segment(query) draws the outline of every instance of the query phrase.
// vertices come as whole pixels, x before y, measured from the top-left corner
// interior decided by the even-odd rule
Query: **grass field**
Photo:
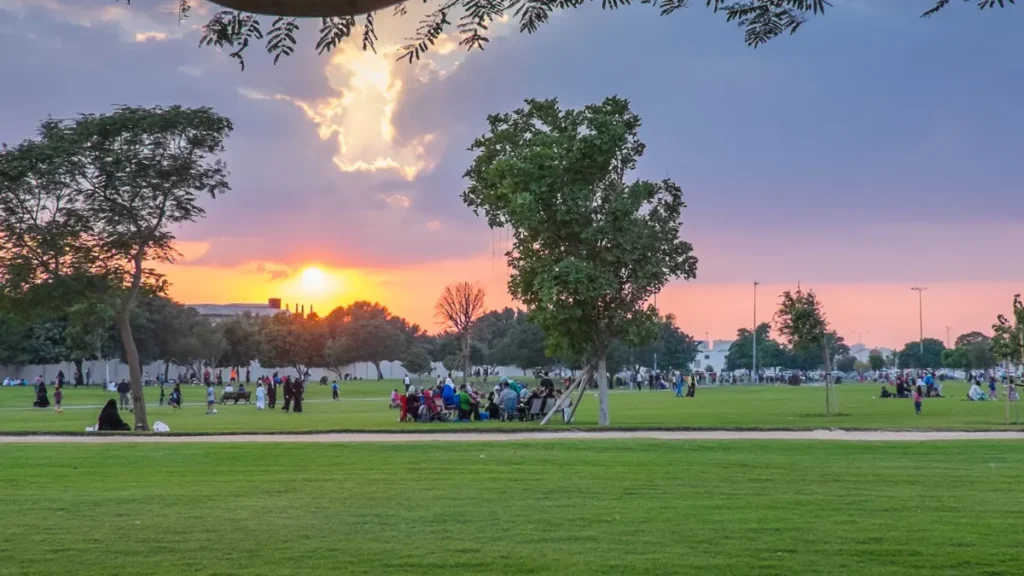
[[[825,442],[649,442],[641,441],[494,443],[472,444],[443,440],[427,444],[0,445],[0,482],[6,494],[0,515],[0,575],[98,574],[550,574],[853,575],[1018,574],[1024,570],[1020,479],[1024,473],[1024,453],[1017,442],[865,443]]]
[[[1004,402],[964,402],[966,387],[963,383],[946,383],[946,399],[925,399],[923,415],[915,415],[911,400],[877,399],[879,386],[866,384],[848,384],[839,386],[841,416],[824,417],[824,395],[822,387],[744,386],[699,389],[695,399],[679,399],[670,391],[613,391],[610,400],[612,426],[628,428],[765,428],[790,429],[840,428],[861,429],[930,429],[965,430],[1004,429]],[[205,416],[205,388],[183,386],[185,407],[179,411],[157,405],[158,389],[146,389],[151,423],[159,420],[168,424],[174,432],[190,433],[229,432],[348,430],[373,430],[534,429],[537,423],[398,424],[396,411],[387,409],[387,397],[392,389],[401,386],[398,381],[370,382],[362,381],[342,384],[341,401],[331,402],[329,388],[316,385],[308,387],[304,414],[286,414],[279,411],[257,411],[253,405],[218,406],[218,415]],[[117,395],[97,389],[66,389],[64,414],[56,415],[49,409],[32,409],[33,393],[30,388],[0,388],[0,432],[80,432],[95,422],[100,405]],[[598,403],[593,395],[587,395],[577,415],[576,426],[585,428],[596,425]],[[565,427],[558,417],[553,427]]]

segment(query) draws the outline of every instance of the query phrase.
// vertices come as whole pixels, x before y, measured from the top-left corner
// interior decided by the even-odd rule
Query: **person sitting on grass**
[[[488,395],[486,409],[488,416],[490,420],[498,420],[500,417],[500,410],[495,400],[495,393],[491,391]]]
[[[390,400],[389,409],[397,409],[401,407],[399,395],[397,389],[393,389]]]
[[[99,415],[97,423],[97,431],[130,431],[129,425],[122,420],[119,414],[117,401],[113,399],[109,399]]]
[[[884,384],[881,388],[880,397],[881,398],[891,398],[895,397],[888,389]]]
[[[973,382],[968,392],[967,396],[970,401],[982,401],[988,399],[984,393],[979,385],[977,381],[973,381]]]
[[[475,420],[479,420],[478,404],[474,402],[467,390],[467,386],[464,384],[459,387],[459,393],[457,394],[458,402],[459,419],[467,421],[470,420],[471,416],[476,416]]]

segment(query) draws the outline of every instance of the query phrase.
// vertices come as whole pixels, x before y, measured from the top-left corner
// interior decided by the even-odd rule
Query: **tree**
[[[421,347],[413,347],[406,350],[400,362],[407,372],[420,376],[424,374],[430,374],[432,370],[432,364],[428,355]]]
[[[494,355],[497,364],[515,366],[521,369],[526,374],[528,370],[545,366],[549,366],[552,362],[546,353],[545,335],[542,329],[534,323],[530,322],[527,315],[521,313],[505,338],[500,342]]]
[[[317,0],[213,0],[228,9],[217,13],[204,26],[200,45],[228,48],[230,56],[238,60],[244,70],[243,52],[252,44],[264,40],[266,50],[276,64],[281,58],[290,56],[296,49],[300,18],[320,18],[319,38],[315,48],[320,55],[329,52],[362,28],[360,38],[363,50],[376,50],[375,12],[395,5],[394,16],[404,16],[408,11],[400,0],[376,0],[370,3],[328,2]],[[493,21],[509,17],[517,18],[520,32],[533,33],[557,11],[573,9],[585,4],[584,0],[536,3],[527,5],[503,0],[437,0],[420,22],[416,33],[402,49],[400,59],[417,60],[457,21],[457,30],[461,37],[459,44],[468,50],[483,49],[489,41],[488,31]],[[752,1],[706,0],[705,4],[715,12],[724,12],[726,21],[735,23],[744,30],[745,43],[757,47],[781,35],[794,33],[812,17],[822,16],[831,4],[826,0],[774,0]],[[663,17],[689,5],[687,0],[643,0],[642,4],[655,6]],[[1013,4],[1014,0],[963,0],[975,3],[982,9]],[[929,18],[946,8],[952,0],[932,0],[933,4],[922,15]],[[195,0],[177,0],[179,19],[187,16]],[[604,2],[602,8],[615,9],[626,6],[628,2]],[[265,34],[261,15],[276,16]],[[366,13],[358,24],[356,17]]]
[[[992,351],[992,340],[982,333],[976,331],[963,334],[956,339],[954,349],[942,350],[940,358],[943,366],[967,370],[982,370],[990,368],[996,365],[996,359]]]
[[[29,326],[18,316],[0,310],[0,366],[21,366],[29,363],[30,355],[27,345],[29,337]]]
[[[822,356],[825,375],[826,407],[826,415],[838,413],[838,404],[831,376],[830,342],[837,343],[838,337],[829,338],[828,323],[819,301],[813,290],[805,292],[798,286],[795,292],[783,291],[781,304],[775,315],[777,330],[787,341],[791,348],[809,350],[817,347]]]
[[[384,361],[395,361],[402,357],[411,341],[419,331],[419,327],[408,323],[403,319],[393,316],[387,308],[377,303],[358,301],[347,307],[337,307],[325,319],[327,329],[332,339],[330,364],[339,369],[355,362],[369,362],[375,366],[379,380],[384,378],[380,364]],[[339,364],[344,359],[345,363]]]
[[[500,311],[490,311],[481,315],[475,324],[473,331],[473,342],[479,343],[485,353],[485,363],[492,368],[502,364],[511,363],[497,354],[498,347],[508,338],[511,331],[521,322],[525,321],[525,313],[507,307]]]
[[[114,326],[114,312],[109,304],[100,299],[89,299],[72,306],[68,311],[68,323],[64,336],[70,353],[78,370],[82,372],[82,361],[92,359],[99,360],[109,358],[103,351],[111,349],[111,330]]]
[[[925,338],[923,341],[923,353],[922,350],[922,341],[907,342],[898,354],[900,368],[934,369],[942,366],[942,353],[946,349],[945,345],[941,340],[933,338]]]
[[[835,369],[841,372],[847,373],[855,370],[855,366],[857,362],[855,357],[847,355],[838,358],[835,363]]]
[[[782,345],[770,336],[771,325],[767,323],[762,323],[757,326],[757,355],[759,367],[780,367],[786,365],[788,353]],[[753,336],[752,331],[746,328],[742,328],[737,331],[737,337],[730,346],[726,359],[725,369],[729,371],[744,369],[751,370],[753,362],[752,354],[753,342]]]
[[[1007,362],[1019,364],[1024,363],[1024,305],[1018,293],[1013,300],[1012,316],[1008,318],[1001,314],[997,317],[997,321],[993,326],[994,335],[992,339],[992,345],[991,349],[995,357]]]
[[[222,360],[227,366],[237,368],[248,367],[252,361],[258,359],[261,340],[261,328],[260,319],[251,313],[247,312],[241,315],[231,317],[220,323],[225,342],[225,349]],[[244,376],[240,373],[239,380]]]
[[[635,361],[642,365],[654,367],[654,355],[657,354],[659,366],[670,369],[688,370],[690,364],[697,356],[698,348],[694,339],[680,329],[675,323],[676,319],[673,314],[668,314],[658,320],[658,334],[655,341],[632,350]]]
[[[208,108],[157,107],[151,108],[119,106],[111,114],[85,114],[69,120],[49,119],[41,123],[38,140],[29,140],[0,152],[0,225],[0,239],[7,241],[16,236],[25,238],[6,248],[0,262],[0,280],[8,286],[19,279],[26,287],[55,281],[69,274],[90,274],[101,278],[110,286],[116,320],[131,378],[136,430],[149,430],[143,393],[140,355],[132,330],[132,314],[141,291],[163,293],[167,284],[146,264],[174,261],[172,228],[201,218],[205,213],[198,203],[199,194],[214,197],[229,190],[226,166],[217,158],[233,125]],[[47,206],[45,220],[26,218],[18,204]],[[37,257],[39,247],[55,258],[51,265]]]
[[[458,334],[462,343],[463,383],[465,383],[470,371],[472,329],[483,313],[485,293],[483,289],[475,283],[461,282],[446,287],[443,291],[436,304],[436,316],[442,321],[445,326]]]
[[[470,181],[461,198],[476,213],[483,212],[491,228],[511,227],[513,244],[506,256],[511,272],[508,284],[509,293],[529,309],[531,318],[546,334],[548,351],[551,356],[584,358],[586,366],[578,385],[582,391],[597,373],[601,426],[609,425],[606,356],[611,340],[620,338],[633,347],[645,344],[656,338],[658,313],[650,301],[672,277],[695,278],[697,261],[690,244],[679,237],[680,217],[684,204],[681,190],[672,180],[625,182],[625,175],[634,169],[645,148],[637,134],[641,121],[624,99],[613,97],[579,110],[561,110],[556,100],[527,100],[524,109],[488,116],[489,133],[475,140],[470,149],[477,154],[465,177]]]
[[[885,359],[880,351],[876,349],[872,349],[869,353],[868,362],[872,371],[878,371],[885,367],[886,363]]]
[[[315,314],[304,317],[299,314],[282,312],[273,316],[262,333],[259,361],[262,366],[273,368],[291,368],[295,370],[299,378],[305,378],[307,373],[311,368],[326,366],[325,351],[327,347],[327,331],[323,321]]]

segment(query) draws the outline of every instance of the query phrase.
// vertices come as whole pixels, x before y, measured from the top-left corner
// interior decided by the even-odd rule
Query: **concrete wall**
[[[73,384],[74,363],[67,363],[59,365],[0,366],[0,380],[7,378],[26,379],[30,384],[41,374],[48,383],[55,381],[58,371],[63,370],[69,382]],[[127,365],[118,361],[85,361],[83,365],[83,371],[90,369],[92,384],[102,383],[108,374],[110,382],[115,382],[129,378],[129,370]],[[369,363],[356,363],[345,371],[364,380],[375,380],[377,376],[375,367]],[[400,362],[381,362],[381,370],[385,379],[401,379],[408,373]],[[264,369],[256,361],[250,365],[250,377],[254,381],[261,376],[270,375],[275,371],[284,376],[288,375],[296,376],[295,369]],[[153,379],[164,373],[165,365],[162,361],[143,366],[143,373]],[[337,379],[336,373],[323,369],[310,369],[311,380],[318,380],[325,375],[331,380]],[[499,373],[515,378],[523,376],[523,371],[513,367],[498,367]],[[433,363],[433,376],[446,373],[441,363]],[[172,364],[170,368],[169,377],[174,381],[179,373],[179,367]],[[223,379],[228,382],[230,368],[223,368]],[[181,366],[180,371],[187,374],[191,368]],[[215,379],[216,371],[211,368],[211,373]],[[240,377],[244,379],[244,368]]]

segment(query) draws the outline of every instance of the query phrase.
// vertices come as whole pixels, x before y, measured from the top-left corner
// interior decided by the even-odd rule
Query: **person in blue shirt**
[[[332,381],[332,399],[335,400],[339,400],[339,386],[337,380]]]
[[[682,372],[680,371],[676,373],[674,388],[676,393],[676,397],[683,397],[683,379]]]

